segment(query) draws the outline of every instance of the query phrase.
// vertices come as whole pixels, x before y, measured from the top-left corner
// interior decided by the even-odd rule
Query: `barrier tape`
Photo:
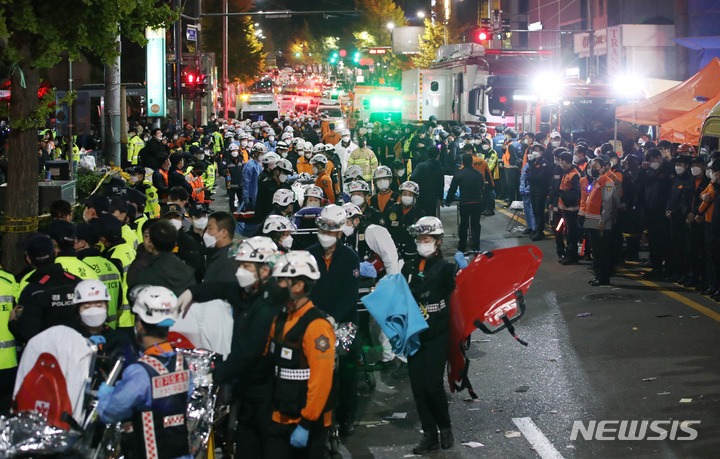
[[[15,218],[5,217],[0,225],[0,232],[4,232],[25,233],[35,231],[38,229],[39,217],[35,217]]]

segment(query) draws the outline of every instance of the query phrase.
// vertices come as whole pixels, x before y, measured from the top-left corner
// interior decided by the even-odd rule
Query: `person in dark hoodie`
[[[527,173],[527,180],[529,184],[530,200],[537,230],[534,235],[529,236],[531,240],[536,241],[544,239],[545,217],[545,212],[546,204],[552,180],[554,162],[551,153],[543,148],[541,144],[534,144],[528,148],[528,161],[529,165]]]
[[[427,149],[427,160],[417,165],[412,174],[411,180],[417,183],[420,189],[417,201],[418,205],[424,210],[426,216],[436,216],[439,203],[443,200],[444,190],[444,176],[442,166],[438,160],[439,151],[437,147],[433,146]]]
[[[665,268],[669,271],[665,281],[676,282],[687,272],[687,228],[686,219],[691,212],[694,192],[694,179],[690,170],[691,156],[676,156],[674,160],[675,176],[672,181],[670,193],[670,198],[667,202],[665,215],[670,221],[670,245],[669,258]]]

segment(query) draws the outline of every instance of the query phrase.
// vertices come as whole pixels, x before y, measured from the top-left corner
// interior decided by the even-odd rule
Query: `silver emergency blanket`
[[[182,354],[188,364],[193,379],[194,389],[187,407],[187,425],[189,433],[191,453],[195,456],[206,447],[214,420],[214,412],[217,393],[212,382],[211,372],[213,365],[214,352],[202,349],[178,349]]]
[[[8,458],[30,453],[45,454],[61,453],[69,449],[81,437],[79,433],[48,426],[46,419],[39,413],[32,411],[25,411],[11,417],[0,416],[0,458]]]
[[[349,351],[357,333],[357,326],[351,322],[344,322],[346,323],[337,324],[335,332],[336,338],[335,345],[337,354],[343,354]]]

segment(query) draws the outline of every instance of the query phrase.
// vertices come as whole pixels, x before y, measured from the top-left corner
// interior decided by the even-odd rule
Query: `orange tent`
[[[703,123],[709,114],[720,101],[720,93],[718,95],[687,113],[677,118],[662,124],[660,128],[660,140],[667,140],[673,143],[689,143],[693,145],[699,145],[700,135]]]
[[[687,80],[670,89],[645,100],[616,108],[616,118],[622,120],[637,124],[652,126],[658,126],[686,114],[705,104],[694,99],[698,97],[711,99],[720,94],[720,59],[715,58],[697,73]]]

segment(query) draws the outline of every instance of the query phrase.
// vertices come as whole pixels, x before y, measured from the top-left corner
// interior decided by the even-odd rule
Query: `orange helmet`
[[[684,153],[688,155],[693,156],[695,155],[695,151],[694,148],[691,144],[687,143],[684,143],[678,146],[677,150],[678,154],[682,154]]]

